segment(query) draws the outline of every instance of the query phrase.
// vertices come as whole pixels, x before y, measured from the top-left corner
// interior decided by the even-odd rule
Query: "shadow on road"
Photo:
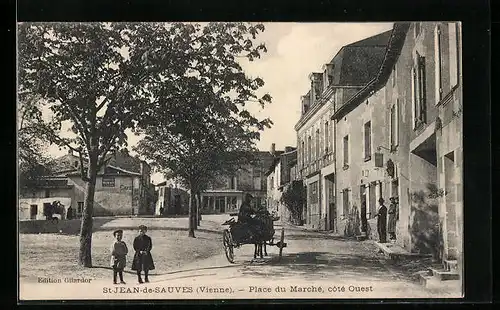
[[[309,240],[313,239],[328,240],[335,240],[342,241],[349,240],[351,239],[342,236],[332,235],[323,234],[319,235],[315,234],[286,234],[285,232],[285,243],[287,239],[288,240]]]
[[[280,260],[276,255],[262,264],[262,262],[257,265],[247,264],[243,267],[242,273],[248,276],[277,278],[298,277],[307,279],[312,278],[341,278],[342,280],[365,281],[389,280],[390,279],[394,280],[394,275],[391,275],[384,266],[380,263],[376,257],[365,255],[341,254],[335,254],[327,252],[305,252],[294,254],[284,254]],[[272,266],[272,268],[265,268],[265,266]]]

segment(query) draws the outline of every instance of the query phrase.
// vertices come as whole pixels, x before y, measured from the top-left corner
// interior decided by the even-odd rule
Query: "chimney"
[[[323,74],[321,73],[316,73],[314,72],[309,75],[309,79],[311,80],[311,101],[312,101],[314,105],[317,99],[321,96],[323,89],[322,90],[323,78]]]
[[[275,155],[276,150],[275,149],[275,143],[272,143],[271,146],[270,153],[273,155]]]
[[[285,152],[287,153],[293,151],[294,148],[290,146],[286,146],[285,148]]]
[[[301,96],[302,108],[302,114],[306,114],[310,107],[310,91],[305,95]]]

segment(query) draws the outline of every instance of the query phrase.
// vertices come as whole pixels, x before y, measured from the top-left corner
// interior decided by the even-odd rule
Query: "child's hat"
[[[139,230],[147,230],[147,226],[143,225],[140,225],[139,228]]]
[[[123,230],[119,229],[120,230],[116,230],[113,232],[113,236],[116,236],[118,234],[123,234]]]

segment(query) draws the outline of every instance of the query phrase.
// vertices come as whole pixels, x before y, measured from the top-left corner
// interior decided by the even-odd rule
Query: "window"
[[[320,131],[318,128],[316,131],[316,142],[315,140],[316,146],[315,144],[316,148],[316,158],[317,160],[320,156]]]
[[[270,187],[272,190],[274,187],[274,177],[271,177],[270,182],[271,182]]]
[[[316,181],[312,183],[311,184],[309,187],[309,191],[310,195],[309,200],[312,204],[318,203],[318,181]]]
[[[78,161],[74,161],[74,167],[78,167]]]
[[[348,135],[343,138],[343,159],[344,169],[346,169],[348,168],[349,158],[349,139]]]
[[[308,138],[308,163],[312,162],[311,161],[312,155],[312,140],[310,135]]]
[[[115,187],[115,178],[113,177],[102,177],[102,187]]]
[[[412,68],[412,103],[413,125],[414,129],[418,128],[422,124],[426,122],[426,98],[425,61],[425,57],[421,56],[417,53],[416,56],[416,60],[417,64],[416,68]]]
[[[325,154],[328,154],[330,152],[329,145],[329,121],[325,122],[324,134],[325,136]]]
[[[416,22],[415,24],[414,31],[414,36],[416,39],[419,35],[421,31],[421,24],[420,22]]]
[[[399,138],[399,99],[397,99],[395,104],[391,107],[390,114],[390,142],[391,150],[396,150],[394,149],[398,146]]]
[[[455,87],[458,83],[459,77],[459,46],[458,44],[459,40],[458,36],[459,30],[458,31],[459,23],[448,23],[449,37],[449,49],[450,71],[450,84],[451,88]]]
[[[347,216],[349,213],[349,191],[348,189],[344,189],[342,192],[343,202],[343,216]]]
[[[45,189],[45,193],[44,194],[45,198],[49,198],[50,196],[50,189]]]
[[[302,147],[301,152],[302,150],[301,154],[302,152],[301,156],[302,166],[303,168],[305,165],[305,143],[306,142],[302,141]]]
[[[364,126],[364,160],[367,161],[371,159],[371,121],[368,121]]]
[[[436,105],[441,101],[443,93],[442,72],[442,39],[441,30],[438,24],[435,29],[434,35],[435,61],[435,83]]]
[[[397,73],[397,68],[396,64],[395,64],[392,71],[392,85],[393,87],[396,85],[397,75],[396,77]]]

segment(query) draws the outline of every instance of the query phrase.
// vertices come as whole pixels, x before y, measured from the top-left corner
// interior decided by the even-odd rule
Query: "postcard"
[[[18,48],[18,248],[19,300],[94,300],[313,299],[463,298],[463,187],[462,36],[460,21],[382,23],[186,22],[21,22],[17,24]]]

